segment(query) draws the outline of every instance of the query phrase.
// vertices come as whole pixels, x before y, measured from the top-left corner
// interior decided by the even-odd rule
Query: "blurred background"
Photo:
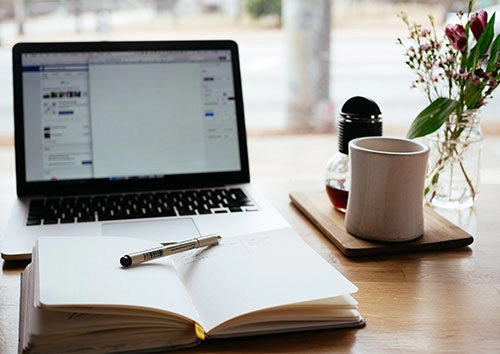
[[[414,117],[428,104],[423,92],[409,88],[414,74],[405,66],[404,49],[396,43],[397,38],[407,39],[407,31],[398,14],[404,11],[412,21],[427,26],[429,13],[435,18],[437,29],[442,30],[446,23],[456,18],[454,13],[460,9],[466,11],[467,1],[401,0],[267,0],[0,0],[0,136],[7,143],[11,142],[13,132],[11,50],[15,43],[25,41],[147,40],[212,39],[234,39],[239,44],[247,127],[249,134],[264,134],[334,132],[336,119],[343,104],[348,98],[357,95],[370,97],[378,103],[383,114],[384,130],[387,134],[404,135]],[[486,134],[500,134],[500,97],[496,97],[481,111]],[[496,7],[496,1],[477,1],[477,6],[493,12]]]

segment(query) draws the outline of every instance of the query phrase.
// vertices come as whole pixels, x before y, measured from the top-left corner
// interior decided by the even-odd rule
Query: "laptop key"
[[[96,219],[94,215],[88,215],[90,216],[81,217],[77,218],[77,222],[92,222],[96,221]]]
[[[45,225],[52,224],[56,224],[58,223],[58,219],[56,218],[50,217],[52,218],[46,218],[43,220],[43,224]]]
[[[219,208],[215,209],[212,209],[212,211],[214,214],[227,213],[229,212],[229,210],[224,208]]]
[[[32,216],[28,217],[26,224],[27,226],[40,225],[41,223],[41,219],[38,217],[30,217]]]
[[[158,216],[161,217],[176,216],[176,214],[174,210],[169,208],[165,208],[158,212]]]
[[[196,215],[196,212],[193,210],[178,210],[178,214],[181,216],[192,215]]]
[[[75,222],[75,218],[73,217],[69,218],[61,218],[60,221],[61,224],[73,223]]]

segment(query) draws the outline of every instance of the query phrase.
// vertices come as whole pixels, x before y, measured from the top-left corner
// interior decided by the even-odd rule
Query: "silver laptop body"
[[[17,199],[14,204],[2,243],[2,257],[7,260],[29,259],[34,242],[40,236],[125,236],[145,238],[163,242],[176,241],[216,232],[226,237],[290,226],[269,202],[252,187],[250,180],[238,48],[234,41],[212,41],[29,43],[19,43],[13,49],[13,71]]]

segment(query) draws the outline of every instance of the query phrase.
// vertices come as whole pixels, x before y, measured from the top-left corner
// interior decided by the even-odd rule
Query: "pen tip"
[[[128,267],[132,265],[132,258],[130,256],[126,255],[120,258],[120,262],[121,266],[126,267]]]

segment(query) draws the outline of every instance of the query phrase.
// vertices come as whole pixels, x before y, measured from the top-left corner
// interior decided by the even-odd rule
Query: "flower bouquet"
[[[495,12],[488,21],[488,14],[482,10],[473,14],[474,0],[469,0],[466,16],[462,11],[457,14],[459,23],[446,26],[443,34],[437,33],[433,17],[429,16],[430,28],[425,28],[420,25],[411,23],[403,12],[400,16],[409,30],[409,45],[398,39],[398,43],[405,48],[406,65],[416,73],[417,77],[412,83],[412,87],[421,87],[431,103],[418,114],[412,123],[407,134],[408,138],[428,137],[431,148],[431,156],[429,162],[427,183],[425,193],[427,202],[433,206],[459,208],[472,206],[478,194],[482,134],[480,126],[478,109],[483,106],[499,84],[500,54],[500,36],[494,34]]]

